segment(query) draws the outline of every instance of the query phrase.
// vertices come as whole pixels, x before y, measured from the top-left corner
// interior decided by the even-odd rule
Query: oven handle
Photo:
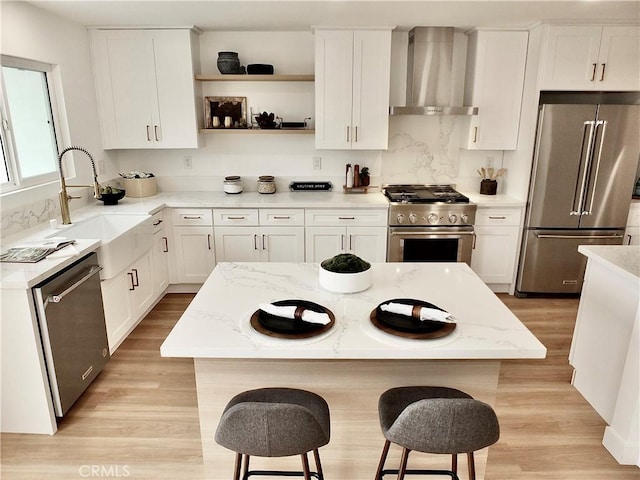
[[[409,232],[403,231],[399,232],[393,231],[390,232],[391,235],[408,236],[422,236],[429,235],[427,236],[442,235],[471,235],[475,236],[475,231],[457,231],[453,232],[449,231],[444,231],[440,230],[440,231],[427,232],[423,231],[419,232]]]

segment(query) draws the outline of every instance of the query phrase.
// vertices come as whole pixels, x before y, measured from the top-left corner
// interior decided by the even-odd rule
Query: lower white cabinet
[[[168,239],[164,225],[161,211],[158,214],[154,215],[154,232],[152,256],[154,271],[153,279],[154,283],[154,294],[159,295],[169,286],[169,260]]]
[[[472,254],[471,267],[486,284],[501,284],[507,286],[513,283],[516,266],[516,258],[520,236],[521,208],[479,208],[476,215],[475,232],[476,238]],[[493,288],[499,291],[507,291],[507,288]]]
[[[215,227],[215,244],[216,258],[220,261],[242,262],[249,261],[276,262],[304,262],[304,227]]]
[[[182,284],[203,284],[215,266],[215,257],[212,220],[212,211],[208,209],[172,209],[171,216],[173,229],[172,236],[172,245],[169,249],[172,256],[172,262],[171,283]]]
[[[101,282],[101,287],[103,299],[108,339],[111,352],[115,351],[120,344],[133,329],[152,304],[156,298],[154,287],[152,257],[152,251],[150,250],[115,277]]]
[[[387,240],[387,209],[365,209],[356,211],[340,209],[306,209],[305,214],[305,258],[307,262],[320,262],[337,254],[346,252],[355,254],[369,262],[386,262]]]

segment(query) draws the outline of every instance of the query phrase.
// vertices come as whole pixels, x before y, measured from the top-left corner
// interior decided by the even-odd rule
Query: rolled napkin
[[[266,313],[283,318],[298,319],[310,323],[326,325],[330,323],[330,319],[328,314],[321,312],[316,312],[305,308],[301,306],[279,306],[268,303],[263,304],[259,304],[258,308]]]
[[[446,323],[456,323],[450,313],[442,310],[425,307],[421,307],[420,305],[402,304],[401,303],[389,302],[390,303],[380,304],[380,310],[388,312],[398,314],[418,319],[422,321],[428,320]]]

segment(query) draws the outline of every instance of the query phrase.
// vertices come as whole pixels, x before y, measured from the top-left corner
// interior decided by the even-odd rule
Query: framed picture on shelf
[[[247,104],[246,97],[204,97],[205,109],[205,129],[243,128],[247,128]]]

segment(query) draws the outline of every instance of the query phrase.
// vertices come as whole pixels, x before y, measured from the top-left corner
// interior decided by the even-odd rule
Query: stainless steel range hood
[[[457,106],[451,104],[455,96],[453,90],[455,84],[454,79],[454,27],[416,27],[409,32],[407,68],[407,79],[406,106],[390,106],[390,115],[476,115],[478,111],[477,107]]]

